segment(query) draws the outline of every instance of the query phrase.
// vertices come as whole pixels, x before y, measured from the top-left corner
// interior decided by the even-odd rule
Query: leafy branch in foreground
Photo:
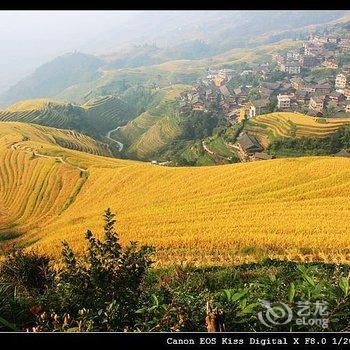
[[[87,328],[95,327],[106,330],[123,330],[131,325],[139,299],[140,287],[143,277],[152,263],[151,257],[154,251],[153,247],[143,246],[138,249],[136,242],[131,242],[124,250],[119,242],[119,237],[114,228],[116,222],[114,214],[108,208],[104,215],[104,241],[97,239],[89,229],[85,236],[88,243],[87,251],[84,256],[78,257],[67,243],[63,242],[63,249],[64,267],[58,276],[57,287],[57,293],[61,302],[61,311],[69,311],[71,317],[81,320],[87,315],[94,323]]]

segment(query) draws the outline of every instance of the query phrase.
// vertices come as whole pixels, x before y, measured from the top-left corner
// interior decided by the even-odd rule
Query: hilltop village
[[[322,117],[343,117],[350,112],[350,33],[346,36],[326,35],[312,35],[298,48],[271,56],[271,60],[266,62],[243,64],[237,69],[226,69],[216,70],[209,68],[207,76],[196,83],[191,91],[183,93],[180,108],[184,110],[202,110],[207,111],[214,110],[223,112],[230,124],[259,115],[276,111],[287,111]]]
[[[350,32],[336,34],[332,32],[317,34],[312,34],[296,48],[271,55],[267,59],[254,63],[243,63],[233,68],[215,69],[208,67],[206,76],[196,82],[191,90],[182,93],[180,107],[182,111],[198,110],[215,113],[220,113],[225,117],[229,126],[240,123],[259,115],[275,112],[292,112],[319,118],[342,118],[350,116],[350,75]],[[243,131],[238,136],[235,143],[231,144],[241,161],[249,161],[271,159],[270,155],[264,152],[264,148],[256,137],[250,133]]]

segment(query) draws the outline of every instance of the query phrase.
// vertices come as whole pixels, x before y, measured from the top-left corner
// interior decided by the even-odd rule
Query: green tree
[[[152,263],[151,257],[154,251],[153,247],[143,246],[138,250],[136,242],[132,242],[124,250],[119,242],[119,237],[115,230],[115,216],[108,208],[104,215],[104,242],[97,239],[89,229],[85,235],[88,245],[87,252],[81,257],[77,256],[66,242],[63,243],[64,268],[59,275],[57,284],[58,288],[56,292],[61,302],[63,312],[69,312],[76,320],[86,316],[92,324],[92,329],[120,331],[132,326],[139,299],[143,277]]]

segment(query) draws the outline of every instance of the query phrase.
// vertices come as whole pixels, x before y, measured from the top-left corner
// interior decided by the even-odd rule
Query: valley
[[[336,76],[346,76],[348,67],[347,39],[340,38],[348,32],[344,24],[335,24],[329,29],[317,28],[317,34],[301,39],[283,39],[263,45],[258,40],[256,46],[245,48],[235,48],[209,58],[169,61],[158,64],[117,69],[110,66],[99,69],[99,74],[91,80],[74,84],[49,97],[18,102],[0,111],[0,121],[20,121],[79,131],[107,144],[113,156],[174,166],[197,166],[234,163],[244,160],[261,160],[293,152],[270,152],[271,140],[318,136],[317,126],[311,128],[306,125],[315,121],[322,130],[322,123],[327,125],[325,136],[335,133],[342,125],[347,124],[347,87],[339,89]],[[241,152],[237,137],[243,132],[256,138],[260,148],[259,152]],[[75,68],[78,53],[64,57],[46,65],[45,70],[55,69],[71,59]],[[312,105],[322,97],[322,108]],[[34,80],[38,83],[42,79],[40,71]],[[306,118],[300,125],[292,120]],[[285,99],[286,105],[280,106],[279,98]],[[309,155],[309,149],[298,154]],[[333,154],[343,150],[338,147]],[[332,152],[320,152],[320,154],[332,154]],[[338,46],[339,52],[333,50]]]
[[[256,34],[246,33],[247,44],[228,41],[219,49],[211,36],[206,43],[200,39],[162,48],[149,44],[99,57],[75,52],[58,57],[42,66],[2,95],[4,108],[0,110],[0,153],[1,157],[0,214],[0,245],[7,250],[14,246],[43,251],[58,259],[61,242],[67,239],[78,251],[82,251],[83,233],[87,228],[97,231],[103,211],[109,207],[116,212],[122,243],[132,239],[157,247],[157,266],[178,262],[189,262],[199,266],[226,265],[270,258],[307,261],[314,260],[348,262],[350,258],[347,242],[348,185],[350,170],[350,120],[347,109],[347,85],[339,90],[339,79],[348,72],[348,22],[336,21],[338,14],[326,25],[318,24],[311,28],[301,25],[295,32],[287,28]],[[316,111],[319,93],[326,94],[322,110]]]

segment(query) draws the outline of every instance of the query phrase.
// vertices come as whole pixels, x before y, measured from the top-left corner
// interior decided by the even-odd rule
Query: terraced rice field
[[[121,121],[128,118],[130,113],[126,104],[120,99],[118,97],[109,95],[109,96],[98,97],[91,100],[81,106],[88,112],[86,117],[91,127],[95,129],[99,132],[104,134],[106,132],[114,128],[121,123]]]
[[[145,132],[159,121],[160,117],[151,115],[150,113],[146,111],[138,116],[138,117],[129,122],[118,131],[119,136],[129,144],[141,137],[144,132]]]
[[[138,157],[142,158],[146,157],[165,145],[170,141],[176,138],[181,132],[181,128],[177,119],[168,117],[166,116],[158,121],[143,133],[138,140],[134,143],[130,149],[130,151],[135,153]]]
[[[106,135],[109,131],[130,122],[115,135],[116,139],[121,139],[127,146],[135,143],[134,147],[132,151],[134,153],[137,142],[142,145],[140,149],[136,149],[136,155],[140,150],[140,154],[149,152],[147,149],[143,150],[144,140],[149,139],[151,147],[157,148],[156,139],[160,141],[158,146],[161,147],[168,138],[172,138],[174,134],[174,121],[167,122],[169,117],[167,108],[168,104],[176,100],[179,96],[181,92],[189,87],[185,85],[177,84],[170,87],[159,90],[150,111],[142,113],[136,118],[137,109],[130,101],[128,102],[114,95],[95,97],[84,104],[80,106],[58,100],[44,99],[38,99],[22,101],[0,111],[0,121],[10,121],[36,124],[58,128],[76,130],[108,142]],[[155,125],[161,118],[166,118],[159,125]],[[153,127],[154,126],[154,130],[148,130]],[[165,132],[169,128],[169,133]]]
[[[33,123],[56,127],[59,128],[66,128],[70,125],[71,119],[71,114],[68,110],[68,104],[58,101],[54,101],[43,99],[36,100],[30,100],[18,103],[4,110],[0,110],[0,121],[19,121],[27,123]],[[79,107],[76,106],[71,108],[79,111]]]
[[[11,148],[11,145],[24,143],[28,146],[33,145],[34,149],[39,147],[43,153],[50,145],[54,146],[54,150],[57,152],[64,152],[64,149],[69,149],[102,156],[111,156],[111,153],[107,145],[75,131],[70,130],[58,129],[36,125],[32,125],[16,122],[0,122],[0,135],[7,135],[3,140],[7,148]],[[14,139],[12,133],[17,136]],[[17,141],[11,143],[13,139]]]
[[[72,202],[77,192],[81,187],[84,180],[79,171],[68,165],[58,162],[54,159],[43,159],[40,157],[31,157],[30,154],[20,151],[10,150],[1,154],[0,161],[2,165],[0,172],[1,203],[2,207],[6,214],[5,220],[9,223],[2,228],[9,228],[13,229],[20,227],[19,232],[24,232],[36,225],[37,222],[48,221],[54,216],[59,215],[66,207],[69,202]]]
[[[112,154],[107,144],[93,140],[89,137],[83,134],[72,131],[67,131],[67,134],[72,136],[72,138],[67,137],[53,136],[51,137],[54,139],[54,143],[64,148],[75,150],[97,155],[112,156]]]
[[[164,90],[162,98],[157,104],[135,118],[119,129],[116,133],[116,139],[120,139],[128,146],[128,150],[127,154],[136,156],[140,159],[146,159],[159,149],[177,137],[181,132],[180,122],[179,117],[175,114],[171,108],[171,103],[178,99],[181,92],[189,88],[185,85],[178,85],[171,88]]]
[[[267,161],[208,167],[187,167],[173,168],[126,160],[113,159],[65,149],[54,143],[47,128],[41,130],[36,127],[18,123],[2,123],[0,130],[0,235],[13,238],[0,242],[6,244],[30,245],[30,249],[37,249],[58,258],[62,240],[68,240],[76,250],[82,251],[85,246],[83,237],[87,228],[101,235],[101,215],[108,206],[117,213],[117,222],[122,244],[134,240],[157,247],[157,265],[165,265],[172,262],[186,262],[201,265],[225,265],[269,257],[300,260],[350,261],[350,159],[335,157],[314,157],[290,159],[276,159]],[[35,150],[46,157],[33,156],[27,149]],[[20,147],[12,148],[13,143]]]
[[[76,132],[18,123],[8,123],[0,122],[0,143],[1,147],[0,158],[0,219],[2,230],[16,231],[19,235],[36,226],[37,222],[48,222],[51,218],[56,217],[72,204],[87,178],[88,173],[77,165],[70,164],[63,147],[99,155],[109,155],[109,150],[99,143],[88,137]]]
[[[336,131],[341,126],[345,124],[350,124],[350,118],[339,119],[337,118],[319,118],[307,116],[301,114],[289,113],[270,113],[272,114],[260,115],[250,120],[247,126],[247,130],[262,136],[269,137],[324,137]]]
[[[95,135],[105,135],[106,132],[119,125],[124,119],[128,119],[130,112],[126,104],[118,98],[114,96],[104,96],[106,97],[95,98],[89,101],[85,104],[81,106],[70,104],[62,101],[42,99],[29,100],[17,103],[4,110],[0,110],[0,121],[18,121],[26,123],[31,123],[58,128],[69,129],[77,129]]]

